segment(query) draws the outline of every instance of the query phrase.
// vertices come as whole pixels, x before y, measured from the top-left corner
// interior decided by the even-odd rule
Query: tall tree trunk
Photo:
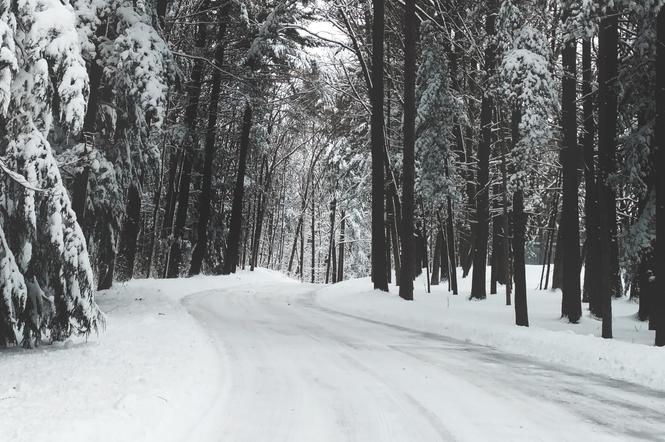
[[[204,161],[202,173],[202,187],[199,196],[199,217],[196,227],[196,243],[193,249],[189,273],[190,276],[200,274],[202,265],[207,249],[208,237],[208,225],[211,215],[211,204],[213,196],[212,181],[212,171],[215,152],[215,141],[217,132],[216,128],[218,116],[218,106],[221,88],[221,71],[213,69],[208,115],[208,119],[205,138],[205,146]],[[215,51],[215,64],[220,67],[224,64],[226,25],[227,6],[220,14],[217,44]]]
[[[312,189],[311,215],[311,238],[310,236],[311,244],[311,283],[315,283],[315,219],[316,221],[315,214],[315,206],[314,189]]]
[[[227,275],[235,272],[238,263],[239,243],[242,224],[242,215],[244,191],[244,185],[246,169],[246,163],[249,149],[250,133],[252,126],[252,106],[248,101],[245,106],[239,150],[238,168],[232,206],[232,210],[229,229],[227,239],[227,247],[224,260],[222,274]]]
[[[572,323],[577,323],[581,316],[580,272],[578,186],[577,167],[579,163],[579,152],[577,136],[576,99],[576,52],[577,42],[573,38],[564,43],[562,55],[564,74],[562,82],[562,106],[563,144],[561,148],[561,158],[563,173],[563,206],[561,220],[563,274],[562,297],[562,317],[566,317]]]
[[[141,216],[141,196],[137,184],[132,184],[128,190],[125,217],[119,240],[119,257],[121,258],[120,267],[122,280],[129,280],[133,278],[137,245],[137,240],[140,228],[139,224]]]
[[[473,269],[471,293],[471,298],[480,299],[486,298],[486,270],[489,232],[489,163],[492,135],[492,119],[493,99],[487,86],[482,98],[480,119],[481,131],[481,136],[478,148],[478,160],[476,204],[476,231],[473,254]],[[491,39],[485,50],[485,64],[486,82],[489,83],[495,68],[496,48],[493,40],[496,33],[495,27],[497,8],[497,0],[489,0],[485,26],[486,33]]]
[[[599,136],[598,202],[600,233],[600,258],[599,275],[601,275],[599,289],[601,300],[601,311],[603,319],[602,334],[603,338],[612,338],[612,300],[614,280],[612,276],[613,270],[613,247],[612,242],[616,240],[616,205],[614,192],[607,180],[612,171],[616,147],[617,117],[617,94],[615,82],[618,68],[618,16],[615,10],[608,10],[606,15],[601,19],[598,41],[598,73],[599,91],[598,96]]]
[[[658,15],[657,34],[658,38],[657,55],[657,69],[656,102],[657,113],[656,120],[656,150],[654,163],[656,182],[656,226],[655,271],[656,277],[655,282],[656,286],[653,292],[652,313],[656,330],[655,346],[665,346],[665,7],[661,7]]]
[[[346,215],[345,210],[342,210],[340,214],[340,233],[338,247],[339,247],[339,251],[337,263],[337,282],[342,282],[344,279],[344,271],[345,249],[345,235],[346,219]]]
[[[593,114],[592,75],[591,62],[592,58],[591,49],[591,42],[588,38],[583,41],[582,72],[583,117],[584,127],[583,143],[584,147],[585,208],[585,226],[587,247],[585,261],[584,289],[584,298],[588,299],[590,312],[597,317],[601,317],[600,298],[601,274],[599,269],[600,253],[600,231],[594,158],[595,123]]]
[[[372,61],[372,87],[370,92],[372,105],[371,134],[372,182],[372,235],[371,242],[372,277],[374,288],[384,291],[388,291],[385,254],[384,207],[384,166],[383,162],[385,142],[384,131],[384,41],[385,9],[384,0],[373,0],[373,8],[374,16],[372,30],[372,42],[373,46]]]
[[[156,0],[155,5],[156,14],[158,22],[162,30],[165,31],[166,23],[165,19],[167,11],[168,4],[169,0]]]
[[[198,120],[197,116],[198,112],[203,76],[204,60],[196,59],[192,68],[191,81],[188,90],[187,104],[185,109],[184,122],[186,129],[185,145],[183,155],[183,165],[179,184],[177,205],[172,233],[173,237],[167,260],[166,278],[178,278],[182,256],[183,237],[187,219],[193,160],[198,146],[197,124]],[[198,23],[196,39],[196,48],[201,53],[206,46],[206,23]],[[200,10],[206,10],[209,3],[205,0],[201,3]]]
[[[455,249],[455,243],[454,224],[452,202],[450,197],[447,197],[447,202],[446,241],[446,248],[448,260],[449,276],[450,288],[454,295],[458,295],[457,274],[457,263]]]
[[[395,283],[398,287],[400,284],[400,276],[401,270],[400,253],[399,240],[400,242],[399,231],[399,223],[398,219],[400,219],[395,203],[397,200],[396,196],[397,190],[394,182],[392,180],[388,187],[389,198],[387,198],[387,206],[388,220],[390,227],[390,238],[392,242],[391,250],[392,250],[395,273]]]
[[[514,266],[513,266],[515,285],[515,309],[516,325],[521,326],[529,326],[528,315],[526,286],[525,263],[525,236],[526,216],[524,212],[523,190],[520,188],[513,192],[513,246]],[[513,149],[516,149],[519,141],[519,126],[522,116],[520,110],[513,110],[512,115],[512,137]]]
[[[413,300],[413,264],[416,259],[414,247],[414,212],[415,208],[414,199],[415,161],[414,155],[415,143],[415,119],[416,115],[415,94],[416,59],[417,31],[418,23],[415,11],[415,0],[405,0],[404,29],[405,41],[404,64],[404,92],[403,155],[402,190],[401,266],[401,271],[399,291],[399,296],[406,300]]]
[[[98,284],[97,290],[105,290],[112,287],[114,275],[116,255],[116,233],[115,228],[111,223],[105,222],[98,226],[98,235],[100,237],[98,241],[99,249]]]
[[[431,277],[431,285],[435,286],[439,285],[440,275],[440,270],[442,266],[441,260],[443,243],[443,234],[440,228],[438,227],[436,236],[434,249],[433,253],[433,257]]]
[[[503,230],[503,255],[505,270],[505,291],[506,305],[511,306],[512,282],[512,269],[510,241],[510,225],[508,209],[508,190],[507,167],[507,150],[504,143],[502,150],[502,159],[500,168],[501,172],[503,192],[502,193],[502,208]]]
[[[336,208],[336,200],[334,197],[330,205],[330,229],[329,246],[326,264],[326,272],[325,283],[328,284],[330,275],[331,265],[333,268],[333,274],[335,273],[335,269],[333,264],[335,252],[334,245],[335,222]],[[333,280],[335,278],[333,275]]]

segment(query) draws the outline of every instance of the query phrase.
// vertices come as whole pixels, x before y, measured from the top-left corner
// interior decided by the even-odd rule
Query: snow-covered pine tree
[[[62,162],[75,165],[69,170],[76,178],[73,184],[74,200],[80,201],[79,216],[95,256],[100,288],[110,288],[114,273],[117,239],[122,227],[119,244],[124,258],[121,263],[121,276],[127,278],[132,276],[141,204],[142,182],[147,174],[158,169],[160,158],[154,142],[161,138],[157,130],[161,127],[166,111],[167,86],[177,73],[170,49],[153,25],[156,21],[150,3],[125,0],[74,0],[72,4],[76,14],[79,37],[91,82],[90,107],[85,120],[84,135],[78,144],[64,151],[60,158]]]
[[[555,86],[550,71],[549,61],[550,55],[546,37],[542,33],[525,22],[519,9],[509,0],[503,0],[498,16],[500,45],[503,52],[498,75],[500,93],[512,110],[512,141],[511,160],[512,172],[507,191],[512,192],[513,208],[513,240],[516,325],[528,326],[528,318],[526,294],[525,253],[524,247],[525,243],[526,214],[524,204],[525,191],[528,187],[528,178],[536,175],[535,169],[544,146],[552,139],[550,119],[557,107],[558,103]]]
[[[459,191],[455,185],[461,181],[456,176],[453,157],[454,141],[453,130],[456,116],[462,108],[460,100],[455,97],[451,88],[445,49],[444,44],[433,23],[426,21],[421,26],[422,50],[416,85],[417,112],[416,119],[416,152],[418,176],[417,186],[426,203],[433,205],[438,209],[443,207],[447,197],[459,199]]]
[[[16,326],[24,328],[24,346],[32,345],[30,329],[36,332],[44,326],[52,339],[63,339],[72,334],[87,334],[103,325],[103,317],[94,300],[93,275],[84,238],[73,211],[50,145],[46,138],[55,117],[74,134],[82,128],[88,94],[88,80],[76,30],[75,16],[71,7],[56,0],[21,0],[15,3],[5,0],[0,3],[0,11],[4,65],[2,71],[2,110],[5,118],[7,147],[4,153],[8,168],[24,177],[26,184],[5,176],[3,203],[7,212],[4,227],[20,273],[27,275],[44,290],[47,306],[41,310],[40,324],[26,324],[35,320],[34,312],[20,312]],[[11,290],[20,301],[23,282],[14,272],[3,271],[4,294]],[[7,247],[3,243],[4,261],[7,269],[12,266]],[[5,324],[15,318],[0,318]],[[20,51],[10,52],[15,47],[21,47]]]

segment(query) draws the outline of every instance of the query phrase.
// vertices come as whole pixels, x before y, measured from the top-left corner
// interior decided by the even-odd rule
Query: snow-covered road
[[[432,333],[427,333],[324,307],[316,301],[315,286],[274,281],[258,282],[250,286],[213,290],[187,298],[184,305],[208,332],[219,351],[220,367],[225,367],[220,384],[209,387],[217,390],[217,399],[203,419],[195,438],[231,441],[460,441],[665,440],[665,393],[610,379],[547,365]]]

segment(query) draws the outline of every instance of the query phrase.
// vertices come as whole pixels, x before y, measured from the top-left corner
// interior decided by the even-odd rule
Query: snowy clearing
[[[595,336],[600,323],[587,317],[577,326],[556,319],[559,293],[529,293],[531,327],[529,331],[513,326],[513,310],[503,305],[503,295],[490,296],[485,302],[467,300],[463,279],[461,296],[451,296],[440,285],[428,296],[419,278],[413,304],[398,299],[395,289],[388,295],[368,290],[368,279],[353,280],[332,286],[301,284],[273,271],[260,269],[226,277],[200,277],[176,280],[139,280],[99,294],[98,300],[107,315],[108,331],[85,342],[73,340],[31,351],[16,349],[0,353],[0,425],[9,440],[103,441],[224,440],[236,441],[281,440],[295,441],[372,440],[659,440],[665,415],[665,385],[659,370],[665,362],[661,350],[646,345],[652,334],[631,316],[637,306],[621,300],[615,302],[617,340],[605,341]],[[40,426],[33,425],[33,416],[39,416]]]

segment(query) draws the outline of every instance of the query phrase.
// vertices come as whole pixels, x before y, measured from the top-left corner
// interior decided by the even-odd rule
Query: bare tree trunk
[[[593,114],[593,98],[592,94],[591,41],[587,38],[583,42],[582,73],[583,79],[582,86],[584,134],[583,140],[584,150],[585,204],[586,255],[585,260],[585,269],[583,293],[583,300],[589,302],[590,313],[597,317],[601,316],[601,295],[599,291],[602,284],[599,266],[600,256],[600,231],[594,158],[595,124]]]
[[[658,43],[657,50],[657,68],[656,101],[657,112],[656,121],[656,149],[654,165],[655,165],[656,189],[656,236],[655,261],[656,285],[652,302],[652,314],[656,331],[655,346],[665,346],[665,7],[661,7],[658,15],[657,28]]]
[[[371,131],[372,185],[372,248],[371,252],[372,266],[372,277],[374,288],[384,291],[388,291],[388,284],[386,276],[384,219],[384,166],[383,161],[385,144],[384,129],[384,41],[385,11],[384,0],[373,0],[373,11],[372,42],[373,46],[372,59],[372,84],[370,95],[372,106]]]
[[[312,192],[311,213],[311,273],[311,283],[315,283],[315,218],[315,203],[314,192]]]
[[[175,278],[179,276],[180,266],[182,258],[182,251],[184,231],[187,219],[193,160],[198,146],[197,125],[198,121],[197,117],[203,77],[204,60],[197,59],[194,63],[188,92],[187,105],[185,110],[184,121],[187,133],[185,140],[185,146],[183,154],[183,163],[179,186],[177,206],[175,213],[175,220],[172,232],[173,236],[170,250],[168,255],[166,277]],[[199,52],[205,48],[207,38],[206,31],[207,24],[200,22],[197,28],[196,45]],[[207,9],[208,4],[207,0],[201,3],[201,10]]]
[[[414,216],[415,206],[414,195],[415,161],[414,155],[415,143],[415,119],[416,115],[415,94],[416,60],[417,31],[418,23],[415,11],[415,0],[405,0],[404,28],[405,42],[404,69],[404,108],[403,139],[404,145],[403,154],[402,191],[402,221],[401,238],[402,242],[401,269],[399,296],[406,300],[413,300],[413,264],[416,259],[414,247]]]
[[[330,213],[330,232],[328,253],[327,257],[326,272],[325,283],[328,284],[329,282],[330,271],[333,264],[334,256],[335,252],[334,245],[335,219],[336,211],[336,200],[334,197],[330,206],[331,215]],[[335,271],[333,267],[333,275]]]
[[[443,234],[440,228],[437,231],[437,232],[433,254],[432,266],[431,279],[431,285],[439,285],[440,277],[440,269],[442,266],[441,261],[443,242]]]
[[[513,245],[514,267],[515,291],[515,303],[516,325],[529,327],[528,316],[525,265],[525,236],[526,216],[524,212],[523,192],[522,189],[517,189],[513,194]],[[512,115],[512,137],[513,149],[516,149],[519,141],[519,126],[522,116],[520,110],[513,110]]]
[[[127,197],[126,211],[122,229],[120,234],[119,247],[120,267],[122,280],[129,280],[133,278],[137,245],[137,240],[140,228],[139,226],[141,211],[141,195],[136,184],[132,184],[128,190]]]
[[[579,272],[580,270],[578,188],[577,167],[579,163],[579,150],[577,137],[576,72],[576,41],[572,39],[564,44],[562,56],[563,60],[564,76],[562,82],[562,108],[563,144],[561,148],[561,158],[563,173],[563,206],[561,220],[563,272],[562,299],[562,317],[566,317],[572,323],[577,323],[581,316],[581,297]]]
[[[189,273],[190,276],[200,274],[202,267],[202,263],[207,251],[208,233],[208,225],[212,210],[211,205],[213,196],[212,181],[212,170],[215,151],[215,140],[217,132],[216,128],[218,116],[218,106],[221,89],[221,72],[214,68],[212,76],[212,83],[208,113],[208,120],[205,138],[205,154],[202,176],[202,186],[199,198],[199,218],[196,228],[197,236],[196,243],[193,249]],[[215,55],[215,63],[218,67],[224,64],[226,24],[226,15],[229,7],[225,7],[223,11],[220,11],[219,25]]]
[[[602,333],[602,338],[612,338],[612,298],[614,287],[613,242],[616,242],[616,204],[614,191],[607,181],[613,169],[616,146],[617,116],[617,94],[615,87],[618,65],[618,15],[616,10],[608,10],[600,24],[598,40],[598,75],[599,87],[598,98],[599,128],[598,133],[599,137],[598,200],[598,207],[600,222],[600,277],[601,311],[603,320]]]
[[[340,224],[339,249],[339,255],[337,265],[337,282],[340,282],[344,280],[344,274],[345,244],[345,237],[346,215],[345,210],[342,210],[340,214],[341,219]]]
[[[486,271],[489,228],[489,162],[492,134],[492,122],[493,96],[487,87],[482,99],[480,120],[481,130],[481,137],[478,149],[478,160],[476,204],[476,234],[473,255],[473,268],[471,297],[477,299],[486,299]],[[486,33],[492,40],[496,32],[495,24],[496,20],[497,4],[496,0],[489,0],[488,12],[485,25]],[[495,68],[496,48],[494,42],[489,42],[485,52],[485,62],[486,82],[490,79]]]
[[[248,154],[250,133],[252,126],[252,106],[248,101],[245,106],[239,152],[238,168],[234,193],[230,225],[227,238],[227,246],[222,273],[227,275],[235,272],[238,262],[239,243],[242,224],[242,215],[246,166],[246,162]]]

